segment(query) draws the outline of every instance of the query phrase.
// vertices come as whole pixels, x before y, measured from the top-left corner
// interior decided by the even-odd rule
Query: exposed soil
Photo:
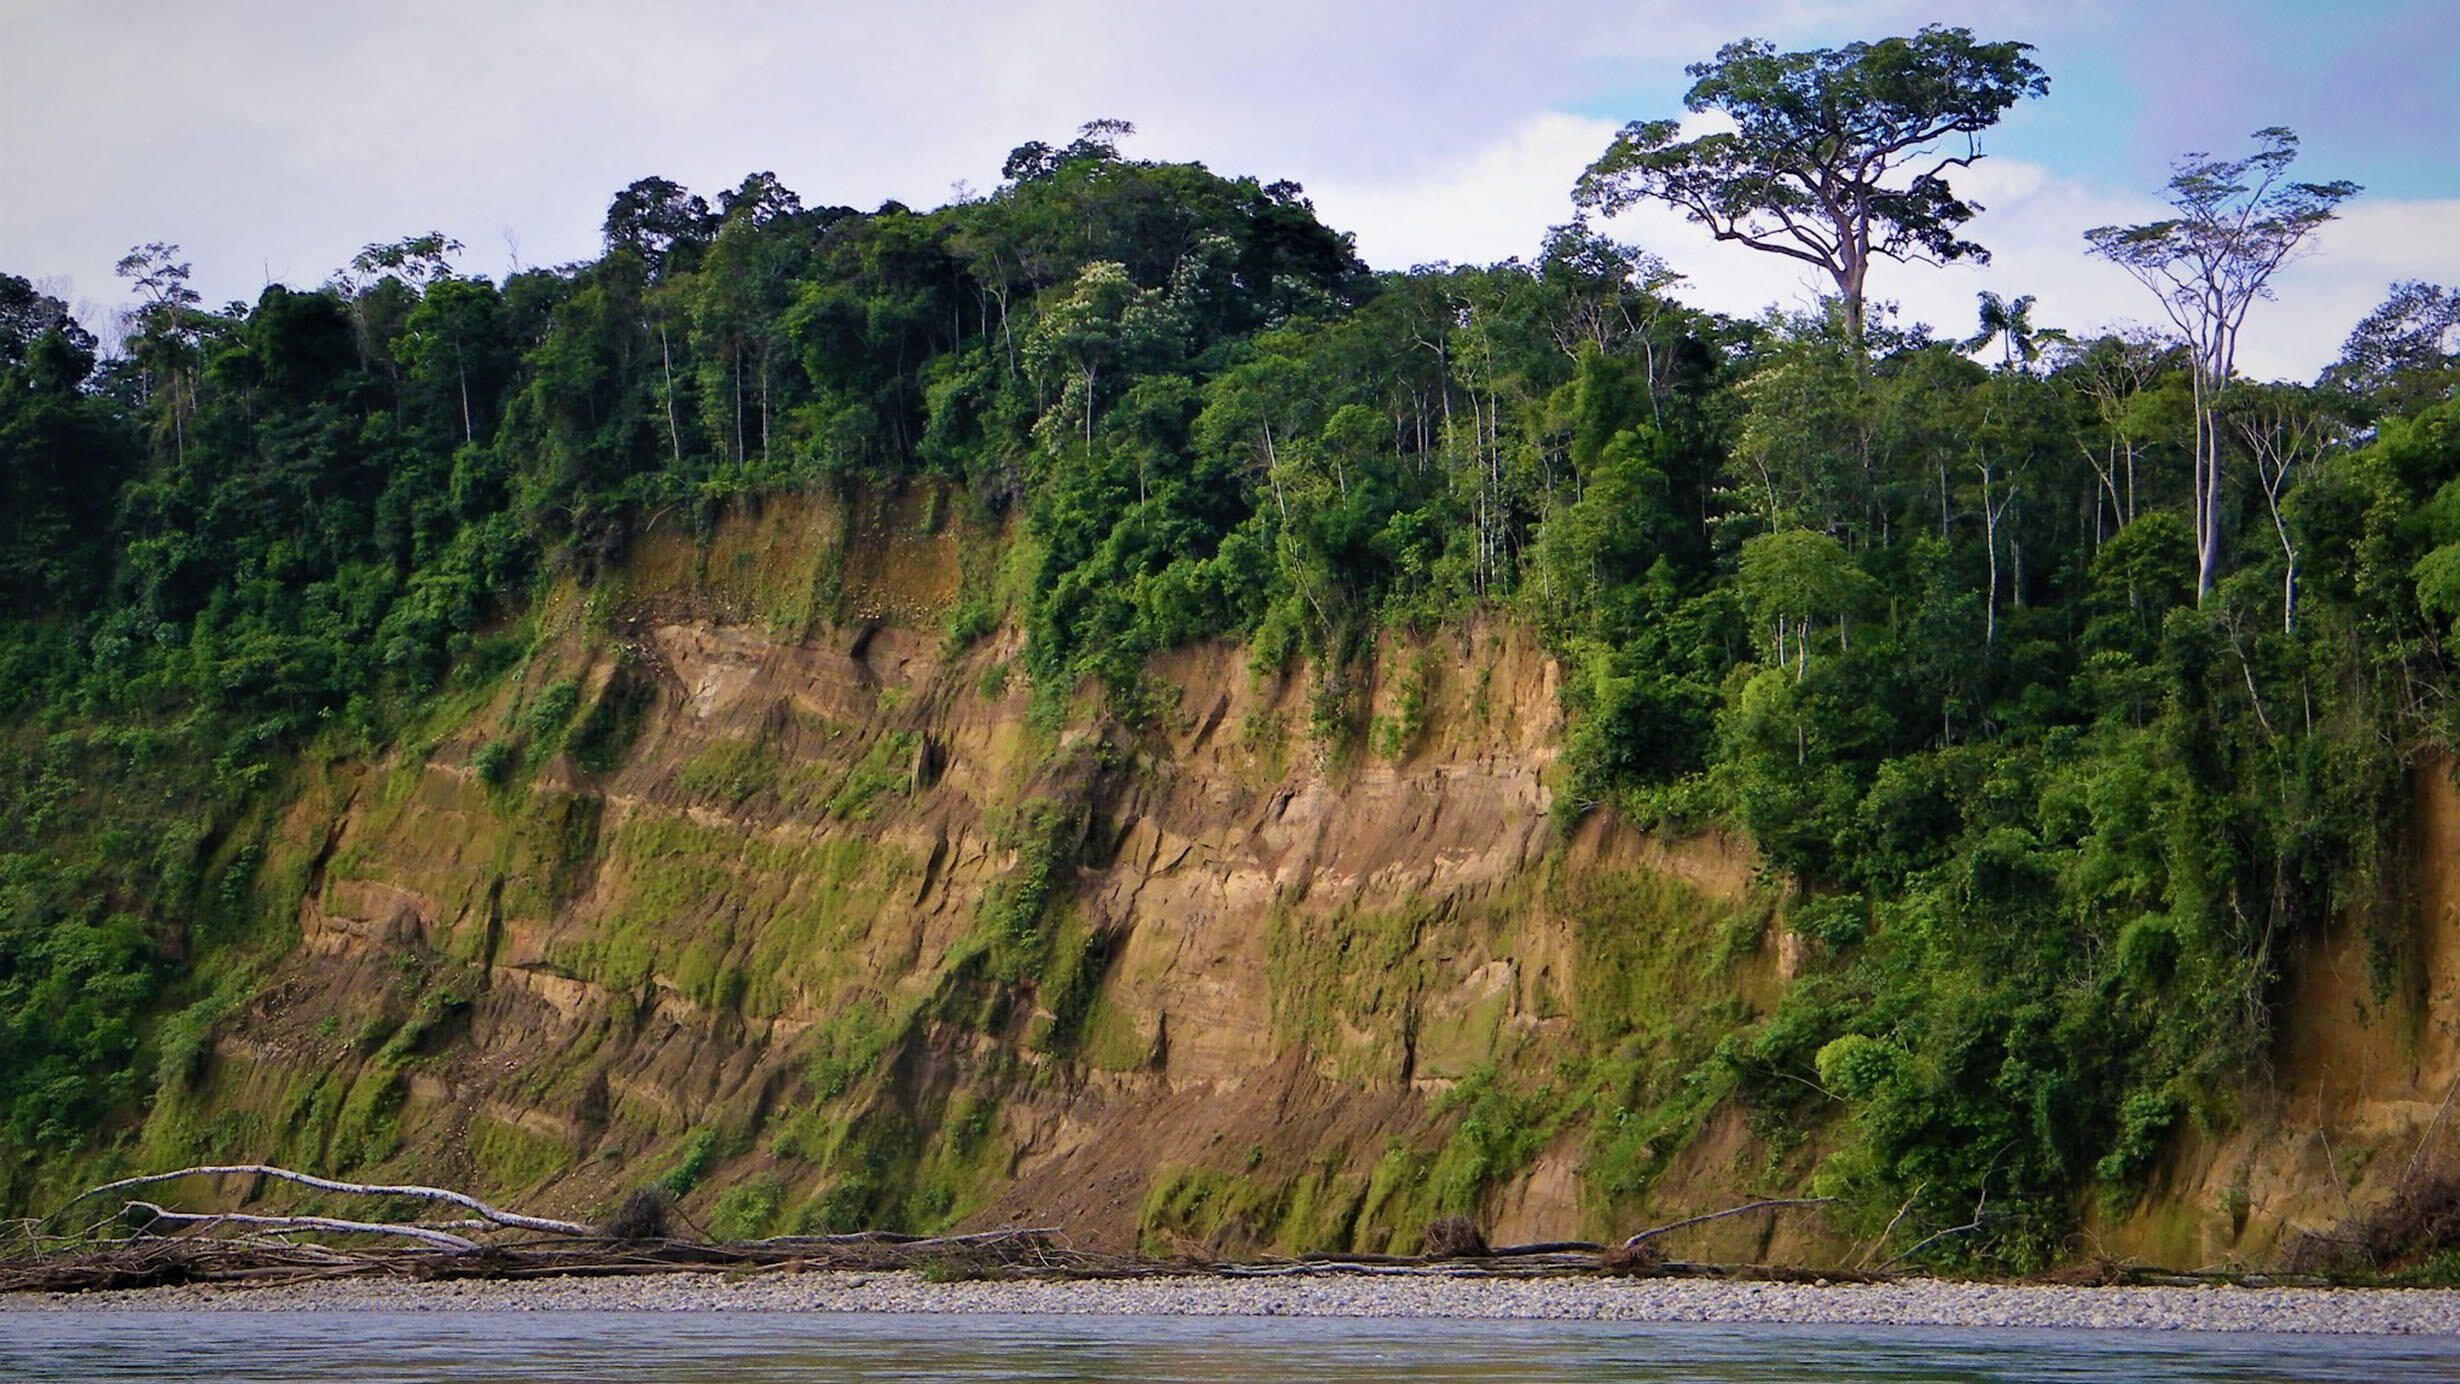
[[[1737,1023],[1775,1004],[1800,958],[1747,843],[1717,835],[1659,841],[1594,813],[1565,839],[1552,821],[1559,673],[1525,628],[1495,620],[1385,647],[1331,742],[1310,732],[1327,702],[1308,669],[1260,677],[1232,647],[1184,647],[1156,661],[1147,716],[1125,725],[1085,693],[1060,731],[1036,728],[1013,628],[955,649],[940,622],[987,581],[997,542],[908,495],[836,504],[780,498],[727,519],[706,543],[652,534],[626,569],[620,604],[551,604],[542,655],[385,762],[326,765],[290,812],[264,874],[294,892],[301,942],[222,1029],[196,1089],[156,1110],[141,1156],[165,1167],[210,1155],[447,1182],[586,1217],[647,1180],[676,1176],[687,1216],[708,1216],[725,1188],[774,1176],[784,1213],[831,1195],[863,1130],[879,1128],[886,1179],[941,1187],[938,1216],[965,1228],[1061,1223],[1087,1250],[1236,1254],[1321,1248],[1410,1249],[1435,1211],[1469,1210],[1496,1242],[1597,1237],[1798,1186],[1821,1152],[1817,1130],[1779,1159],[1726,1111],[1668,1150],[1645,1198],[1617,1203],[1589,1187],[1590,1129],[1573,1118],[1464,1209],[1389,1179],[1459,1135],[1464,1082],[1539,1089],[1568,1057],[1600,1058],[1623,1032],[1597,1015],[1599,966],[1560,885],[1613,899],[1679,977],[1649,1000],[1675,1028]],[[2259,1262],[2293,1233],[2339,1225],[2460,1145],[2460,798],[2442,768],[2419,777],[2409,916],[2354,918],[2291,967],[2277,1068],[2225,1139],[2185,1131],[2154,1194],[2090,1248],[2151,1263]],[[1028,974],[998,975],[997,906],[1029,875],[1036,812],[1074,824]],[[1830,1263],[1846,1248],[1816,1216],[1703,1226],[1683,1254]],[[544,689],[567,680],[581,691],[573,723],[628,726],[613,762],[525,750]],[[1152,1198],[1209,1178],[1222,1189],[1199,1221],[1156,1223]],[[510,782],[480,777],[482,746],[520,750]]]

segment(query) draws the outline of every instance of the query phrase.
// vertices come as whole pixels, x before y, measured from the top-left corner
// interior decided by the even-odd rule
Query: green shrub
[[[2182,1111],[2178,1097],[2168,1090],[2140,1090],[2129,1095],[2120,1106],[2119,1132],[2109,1152],[2096,1165],[2096,1175],[2115,1189],[2131,1189],[2142,1173],[2150,1167]]]
[[[709,1212],[708,1231],[713,1239],[723,1242],[750,1240],[773,1234],[783,1209],[786,1192],[784,1182],[773,1174],[763,1173],[734,1184],[721,1193]]]
[[[950,609],[945,621],[941,650],[942,658],[954,658],[989,636],[997,627],[997,614],[987,594],[972,591]]]
[[[687,1138],[675,1165],[659,1179],[658,1184],[671,1198],[679,1200],[698,1186],[722,1159],[721,1136],[716,1129],[704,1126],[693,1131]]]
[[[480,746],[472,755],[471,766],[480,779],[492,787],[503,787],[509,782],[517,762],[517,756],[511,744],[501,739],[491,739]]]
[[[543,740],[562,730],[577,708],[579,697],[579,684],[571,679],[562,679],[550,684],[539,692],[524,715],[524,727],[532,738]]]
[[[920,735],[912,731],[895,731],[882,736],[841,783],[824,807],[830,816],[847,821],[868,821],[882,797],[906,792]]]
[[[1861,1034],[1846,1034],[1823,1045],[1816,1055],[1814,1064],[1822,1084],[1830,1091],[1847,1100],[1868,1100],[1896,1075],[1902,1055],[1898,1048]]]
[[[156,1074],[156,1090],[165,1094],[186,1088],[201,1075],[211,1050],[212,1026],[231,1008],[228,997],[217,994],[194,1003],[165,1020],[159,1038],[160,1051]]]

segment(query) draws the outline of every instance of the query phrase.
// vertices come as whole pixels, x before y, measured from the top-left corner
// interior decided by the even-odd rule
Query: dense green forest
[[[959,645],[1016,621],[1038,706],[1058,718],[1088,686],[1131,728],[1158,703],[1146,671],[1157,650],[1217,638],[1311,681],[1312,735],[1332,746],[1372,740],[1361,690],[1380,635],[1500,611],[1540,629],[1561,662],[1573,729],[1559,815],[1613,812],[1655,830],[1739,827],[1793,886],[1809,959],[1775,1015],[1726,1039],[1690,1086],[1742,1099],[1759,1128],[1837,1130],[1822,1183],[1879,1220],[1911,1197],[1937,1225],[1992,1207],[1991,1258],[2044,1259],[2094,1195],[2122,1206],[2181,1121],[2227,1122],[2229,1094],[2264,1063],[2284,955],[2334,916],[2377,908],[2396,874],[2405,770],[2450,741],[2450,660],[2460,648],[2460,411],[2449,292],[2402,284],[2314,386],[2258,384],[2212,368],[2194,340],[2039,331],[2029,301],[1984,297],[1984,338],[1896,322],[1851,295],[1826,316],[1728,319],[1682,305],[1674,268],[1575,219],[1523,261],[1371,273],[1294,186],[1127,157],[1120,122],[1096,122],[1071,143],[1017,148],[996,191],[936,209],[811,207],[765,172],[708,201],[654,177],[614,197],[599,259],[492,279],[460,273],[441,233],[371,247],[326,283],[208,308],[172,245],[141,246],[123,265],[136,305],[124,349],[106,355],[54,299],[0,282],[0,1163],[20,1171],[104,1139],[196,1059],[232,983],[204,963],[278,936],[247,904],[264,815],[301,752],[379,752],[438,690],[489,676],[521,652],[504,632],[551,579],[599,580],[653,515],[704,525],[739,499],[790,490],[932,486],[1027,547],[1031,578],[1012,608],[967,604],[946,632]],[[2398,983],[2397,934],[2382,930],[2376,985]],[[1643,1110],[1682,1093],[1627,1090],[1597,1098]]]

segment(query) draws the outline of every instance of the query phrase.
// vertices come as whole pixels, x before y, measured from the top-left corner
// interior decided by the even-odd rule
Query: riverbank
[[[950,1313],[1507,1319],[2051,1328],[2460,1336],[2460,1291],[2411,1289],[2073,1287],[1913,1281],[1829,1286],[1683,1279],[1557,1278],[1507,1279],[1427,1276],[1169,1277],[1116,1280],[932,1282],[916,1273],[812,1272],[501,1281],[351,1280],[255,1287],[180,1286],[104,1292],[0,1294],[0,1312],[385,1311],[551,1311]]]

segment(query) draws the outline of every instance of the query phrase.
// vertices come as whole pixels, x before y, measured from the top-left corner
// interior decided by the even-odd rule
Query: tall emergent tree
[[[1578,180],[1575,201],[1610,214],[1645,199],[1670,203],[1723,239],[1818,266],[1833,278],[1852,339],[1861,340],[1866,276],[1872,259],[1988,262],[1988,251],[1957,233],[1981,207],[1956,198],[1943,175],[1980,159],[1978,136],[2021,98],[2047,93],[2048,80],[2021,42],[1977,43],[1968,29],[1929,26],[1912,37],[1780,55],[1767,40],[1744,39],[1724,46],[1713,62],[1693,64],[1686,109],[1728,115],[1737,128],[1680,141],[1677,120],[1632,121]]]
[[[2189,347],[2195,424],[2190,518],[2195,542],[2198,602],[2208,595],[2218,575],[2223,427],[2220,421],[2221,395],[2231,380],[2238,337],[2253,301],[2269,296],[2268,281],[2315,229],[2334,218],[2336,205],[2361,190],[2354,182],[2307,183],[2288,180],[2286,171],[2297,155],[2298,137],[2285,127],[2256,131],[2257,152],[2239,160],[2219,160],[2201,152],[2187,155],[2175,165],[2168,199],[2179,215],[2139,226],[2104,226],[2085,233],[2094,252],[2116,263],[2152,291]]]

